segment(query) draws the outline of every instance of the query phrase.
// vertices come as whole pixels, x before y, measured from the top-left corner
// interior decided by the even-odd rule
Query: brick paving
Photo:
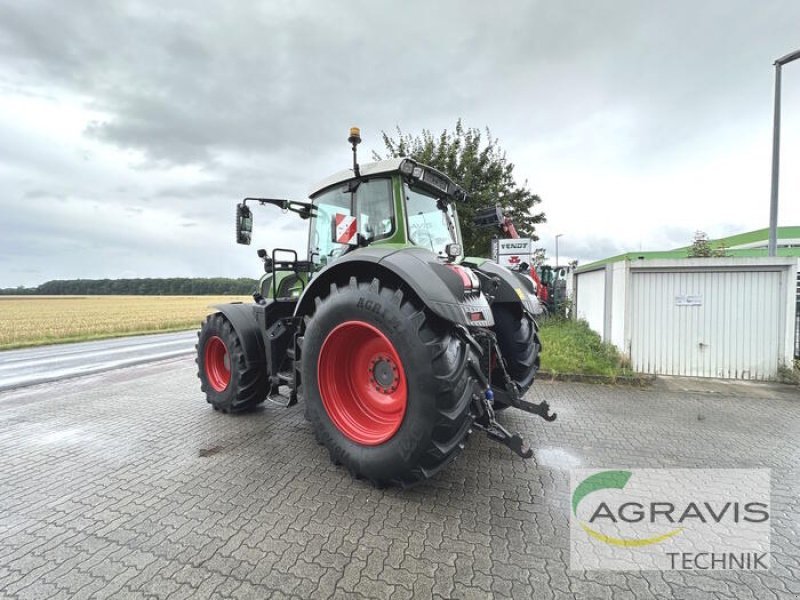
[[[548,400],[560,419],[551,425],[524,413],[507,411],[500,419],[511,429],[521,431],[536,449],[535,460],[523,461],[476,433],[461,457],[433,480],[410,490],[376,490],[329,463],[326,451],[314,442],[300,405],[289,410],[269,406],[252,414],[229,417],[213,412],[201,396],[190,358],[0,394],[0,598],[313,598],[318,597],[439,598],[794,598],[800,595],[800,395],[795,388],[732,388],[723,393],[538,382],[529,396]],[[771,467],[773,486],[772,569],[768,572],[586,572],[569,570],[568,505],[569,467]]]

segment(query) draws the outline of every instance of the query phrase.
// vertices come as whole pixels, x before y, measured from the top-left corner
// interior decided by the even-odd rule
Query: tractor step
[[[267,399],[271,403],[285,408],[293,406],[299,402],[295,388],[295,380],[292,372],[279,372],[270,378],[272,383]],[[279,392],[280,386],[289,386],[290,392],[288,397]]]
[[[292,406],[297,403],[297,399],[289,396],[288,397],[280,393],[276,392],[277,393],[271,393],[267,396],[267,400],[271,403],[282,408],[287,408]]]

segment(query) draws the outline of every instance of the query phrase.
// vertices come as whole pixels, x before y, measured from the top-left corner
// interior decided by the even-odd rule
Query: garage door
[[[775,377],[783,332],[780,324],[782,289],[781,272],[754,272],[744,271],[690,272],[638,271],[631,274],[631,297],[630,349],[633,366],[639,372],[658,374],[745,379],[766,379]]]

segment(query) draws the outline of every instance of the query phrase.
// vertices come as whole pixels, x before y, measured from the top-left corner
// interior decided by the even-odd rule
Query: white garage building
[[[798,257],[758,257],[631,259],[627,256],[614,262],[595,263],[577,269],[574,276],[575,314],[589,323],[590,327],[630,358],[634,370],[641,373],[759,380],[774,379],[780,365],[791,365],[795,354],[795,335],[798,294]]]

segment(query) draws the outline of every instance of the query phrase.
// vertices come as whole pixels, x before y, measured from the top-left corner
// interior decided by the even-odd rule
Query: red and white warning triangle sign
[[[357,235],[357,225],[355,217],[342,214],[335,214],[335,236],[336,242],[344,244],[353,244],[357,243],[356,237]]]

